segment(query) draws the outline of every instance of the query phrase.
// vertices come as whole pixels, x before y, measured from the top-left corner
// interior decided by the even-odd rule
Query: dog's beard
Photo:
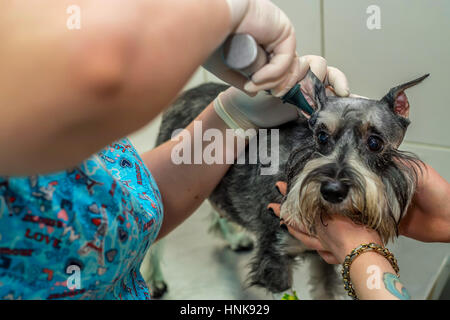
[[[349,193],[341,203],[333,204],[323,199],[320,191],[321,183],[329,178],[323,174],[327,166],[335,166],[335,160],[331,157],[323,157],[310,160],[290,184],[290,190],[281,207],[281,216],[288,224],[295,225],[303,224],[311,235],[315,233],[314,227],[319,217],[323,224],[323,216],[329,214],[342,214],[350,218],[357,223],[363,224],[378,231],[384,243],[398,235],[398,224],[411,199],[414,188],[410,188],[408,204],[402,207],[396,199],[395,191],[390,184],[384,184],[381,178],[350,155],[346,163],[345,174],[340,180],[350,186]]]

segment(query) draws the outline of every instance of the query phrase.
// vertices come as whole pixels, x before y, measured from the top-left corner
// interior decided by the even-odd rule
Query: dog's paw
[[[168,290],[167,284],[163,281],[154,281],[149,285],[149,289],[151,293],[151,297],[154,299],[158,299],[162,297]]]

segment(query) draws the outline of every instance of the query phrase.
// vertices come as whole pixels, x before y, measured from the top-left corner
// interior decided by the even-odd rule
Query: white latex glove
[[[278,126],[284,123],[297,119],[301,112],[296,106],[287,103],[283,103],[280,98],[274,97],[264,92],[260,92],[254,97],[250,97],[238,89],[231,87],[218,95],[214,102],[214,107],[217,113],[227,124],[230,128],[235,129],[265,128]],[[297,58],[297,69],[293,70],[296,77],[294,83],[288,88],[290,89],[297,83],[302,83],[309,69],[327,86],[331,86],[332,90],[327,90],[327,94],[334,94],[340,96],[349,96],[350,92],[348,86],[348,82],[345,74],[338,69],[333,67],[328,67],[325,59],[319,56],[308,55],[303,57]]]
[[[230,8],[232,23],[230,33],[242,33],[249,34],[255,38],[256,42],[264,48],[270,55],[270,62],[252,76],[252,80],[250,81],[242,75],[227,68],[223,62],[219,51],[217,50],[207,61],[203,66],[208,70],[224,81],[235,87],[246,91],[251,94],[263,90],[272,90],[273,95],[282,96],[283,85],[287,82],[292,82],[293,74],[288,70],[296,68],[292,65],[296,63],[296,53],[295,55],[296,42],[294,29],[289,19],[278,7],[268,0],[227,0]]]

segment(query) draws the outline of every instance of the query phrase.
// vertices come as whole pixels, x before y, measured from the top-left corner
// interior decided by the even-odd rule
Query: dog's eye
[[[326,132],[322,131],[320,131],[317,135],[318,142],[321,144],[326,144],[328,142],[329,136]]]
[[[383,141],[378,137],[374,136],[370,136],[367,141],[368,148],[372,151],[374,152],[378,152],[382,150],[383,146]]]

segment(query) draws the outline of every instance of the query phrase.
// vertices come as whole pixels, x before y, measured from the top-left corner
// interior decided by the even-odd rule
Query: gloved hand
[[[214,107],[216,112],[230,128],[235,129],[265,128],[278,126],[289,121],[298,119],[300,111],[296,106],[287,103],[283,103],[280,98],[274,97],[262,91],[252,98],[238,89],[231,87],[220,94],[214,101]],[[339,70],[332,67],[328,67],[325,59],[319,56],[313,56],[311,55],[297,58],[296,67],[292,74],[294,74],[293,83],[289,83],[289,89],[293,87],[298,82],[302,83],[309,69],[327,86],[331,86],[331,91],[327,90],[328,93],[335,94],[339,96],[348,96],[350,92],[348,86],[348,82],[346,76]]]
[[[298,69],[295,65],[297,62],[295,51],[296,45],[296,41],[294,29],[289,19],[278,7],[268,0],[227,0],[230,8],[232,22],[230,33],[242,33],[249,34],[255,38],[256,42],[260,45],[271,55],[269,63],[253,75],[251,82],[239,73],[229,69],[222,61],[221,54],[218,49],[204,64],[205,68],[224,81],[235,87],[252,94],[262,90],[272,90],[272,94],[280,96],[287,92],[292,86],[286,89],[287,83],[292,83],[295,77],[295,73],[288,71]]]

